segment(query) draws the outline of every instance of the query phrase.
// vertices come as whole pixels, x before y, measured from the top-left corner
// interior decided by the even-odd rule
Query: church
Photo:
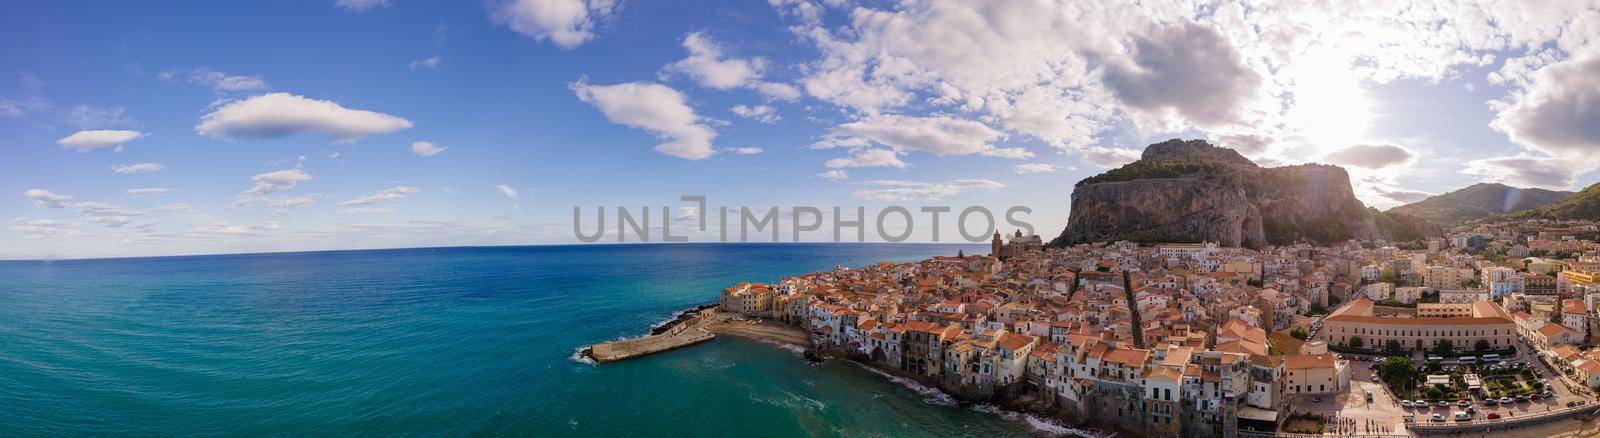
[[[991,243],[991,256],[1001,259],[1005,259],[1029,253],[1042,252],[1042,238],[1036,234],[1024,236],[1021,231],[1017,230],[1009,242],[1004,242],[1000,233],[996,231],[993,236]]]

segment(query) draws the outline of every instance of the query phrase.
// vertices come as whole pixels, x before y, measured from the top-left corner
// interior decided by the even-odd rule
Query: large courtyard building
[[[1515,346],[1517,326],[1509,314],[1497,304],[1487,301],[1457,304],[1435,304],[1425,313],[1420,307],[1417,315],[1381,316],[1375,315],[1373,301],[1363,298],[1351,302],[1325,318],[1327,332],[1333,342],[1339,345],[1350,346],[1357,341],[1366,349],[1384,349],[1390,340],[1396,340],[1404,349],[1433,349],[1443,340],[1448,340],[1454,350],[1472,350],[1479,340],[1487,341],[1491,349],[1505,349]]]

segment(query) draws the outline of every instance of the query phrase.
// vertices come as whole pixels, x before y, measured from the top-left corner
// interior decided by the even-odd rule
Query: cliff
[[[1259,247],[1300,242],[1331,243],[1356,238],[1369,239],[1398,233],[1379,233],[1378,218],[1353,195],[1347,171],[1337,166],[1316,164],[1262,168],[1232,150],[1211,145],[1201,140],[1182,141],[1176,139],[1148,146],[1138,161],[1080,181],[1072,192],[1072,205],[1067,227],[1051,244],[1056,246],[1088,242],[1123,240],[1142,242],[1216,242],[1225,246]]]

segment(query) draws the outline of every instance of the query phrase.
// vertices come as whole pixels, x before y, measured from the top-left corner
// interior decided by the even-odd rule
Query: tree
[[[1433,351],[1436,355],[1443,356],[1448,355],[1453,353],[1453,346],[1450,340],[1446,339],[1441,339],[1436,344]]]
[[[1390,298],[1383,301],[1382,305],[1390,307],[1402,307],[1405,305],[1398,300],[1393,298]]]
[[[1402,353],[1403,348],[1402,344],[1398,340],[1390,339],[1385,343],[1385,347],[1387,351],[1391,354],[1395,354],[1397,355]]]
[[[1350,348],[1359,349],[1363,348],[1363,340],[1358,336],[1353,336],[1347,340],[1347,344]]]
[[[1307,340],[1309,337],[1309,333],[1303,328],[1296,327],[1290,331],[1290,336],[1303,341]]]
[[[1418,372],[1414,365],[1408,360],[1402,357],[1392,356],[1376,364],[1374,368],[1381,378],[1387,382],[1408,385]]]
[[[1480,353],[1487,351],[1491,348],[1490,342],[1488,340],[1480,339],[1475,342],[1474,347],[1474,351]]]
[[[1326,308],[1319,303],[1312,303],[1309,307],[1308,314],[1313,315],[1317,315],[1326,314]]]

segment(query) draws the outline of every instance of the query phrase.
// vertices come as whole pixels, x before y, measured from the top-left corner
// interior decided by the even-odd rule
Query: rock
[[[1354,197],[1346,170],[1337,166],[1317,164],[1262,168],[1231,149],[1214,146],[1202,140],[1181,141],[1176,139],[1148,146],[1138,161],[1079,182],[1073,192],[1068,226],[1052,245],[1121,240],[1141,242],[1214,242],[1224,246],[1259,247],[1300,242],[1333,243],[1354,238],[1367,239],[1374,237],[1374,221],[1365,205]]]

